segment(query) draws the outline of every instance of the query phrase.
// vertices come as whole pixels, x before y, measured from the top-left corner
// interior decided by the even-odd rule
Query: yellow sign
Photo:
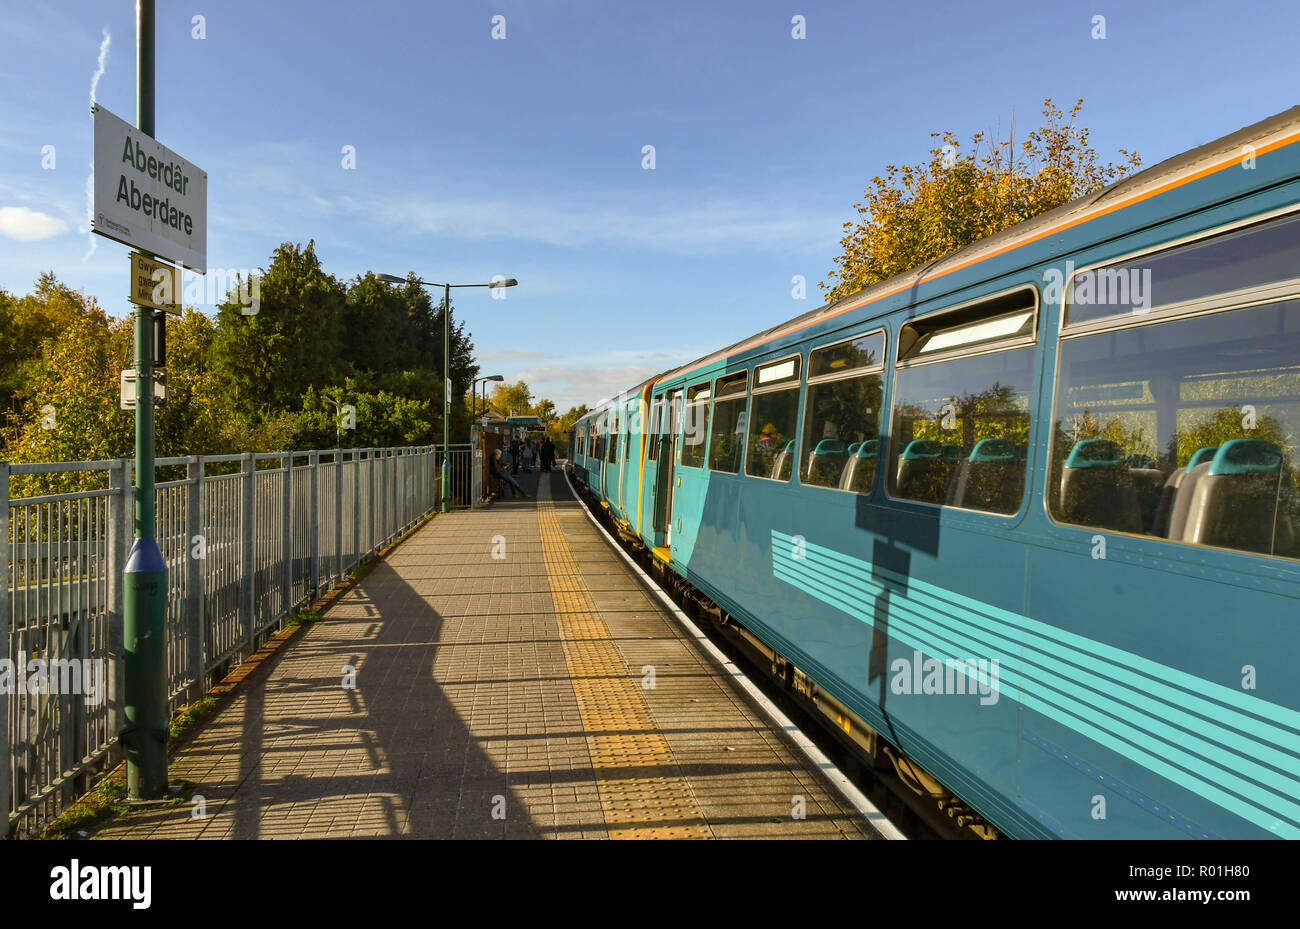
[[[152,260],[137,252],[132,252],[130,256],[131,262],[131,295],[129,299],[132,303],[178,315],[182,312],[180,269],[169,263]]]

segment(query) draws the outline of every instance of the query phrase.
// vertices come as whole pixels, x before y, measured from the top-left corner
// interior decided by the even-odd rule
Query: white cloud
[[[715,248],[758,247],[802,250],[822,245],[829,232],[838,232],[841,219],[782,208],[769,209],[725,197],[702,199],[681,192],[670,202],[668,197],[614,208],[593,206],[606,198],[594,195],[569,202],[549,202],[544,199],[487,201],[407,197],[362,201],[349,197],[340,198],[340,204],[356,213],[370,213],[383,223],[423,234],[454,234],[461,237],[521,239],[568,247],[615,242],[636,246],[688,252]]]
[[[68,230],[67,225],[61,220],[25,207],[6,206],[0,208],[0,233],[10,238],[22,241],[38,241],[59,235]]]

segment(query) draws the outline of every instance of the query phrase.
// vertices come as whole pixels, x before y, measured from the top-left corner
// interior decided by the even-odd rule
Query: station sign
[[[152,260],[134,250],[130,255],[131,267],[131,293],[129,299],[132,303],[178,315],[182,313],[181,292],[181,270],[169,263]]]
[[[207,174],[192,164],[98,104],[92,106],[94,128],[93,232],[122,243],[170,260],[201,273],[206,273],[206,236]]]

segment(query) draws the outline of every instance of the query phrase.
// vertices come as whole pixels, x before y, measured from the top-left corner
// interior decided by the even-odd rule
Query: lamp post
[[[499,382],[504,381],[504,375],[497,375],[487,376],[475,379],[472,388],[472,419],[477,415],[477,387],[480,382],[484,384],[483,388],[485,407],[485,415],[487,410],[486,401],[486,386],[488,382]]]
[[[321,394],[322,399],[329,403],[334,407],[335,413],[336,437],[336,447],[341,448],[341,431],[343,411],[343,407],[341,403],[331,398],[327,395]]]
[[[425,287],[441,287],[444,291],[443,311],[444,315],[444,439],[442,469],[442,513],[448,513],[450,508],[450,473],[449,450],[451,390],[450,373],[450,288],[481,287],[496,288],[516,286],[518,282],[512,278],[495,281],[483,284],[459,284],[427,282],[421,279],[407,279],[387,274],[376,274],[375,278],[383,283],[398,284],[412,283]]]

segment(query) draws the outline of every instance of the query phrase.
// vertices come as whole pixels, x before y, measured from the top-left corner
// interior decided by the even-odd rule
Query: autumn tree
[[[489,406],[503,416],[516,416],[533,415],[533,395],[531,390],[522,379],[511,385],[497,384],[488,399]]]
[[[856,223],[846,221],[835,266],[821,286],[830,303],[950,253],[1104,187],[1133,173],[1142,164],[1139,155],[1120,148],[1121,162],[1101,164],[1098,153],[1089,146],[1089,130],[1077,123],[1083,104],[1080,98],[1067,114],[1047,98],[1043,110],[1044,124],[1017,143],[1014,124],[1007,138],[976,132],[967,151],[952,132],[931,134],[939,143],[930,150],[930,161],[914,165],[887,165],[884,176],[874,176],[862,202],[853,205],[860,217]]]

